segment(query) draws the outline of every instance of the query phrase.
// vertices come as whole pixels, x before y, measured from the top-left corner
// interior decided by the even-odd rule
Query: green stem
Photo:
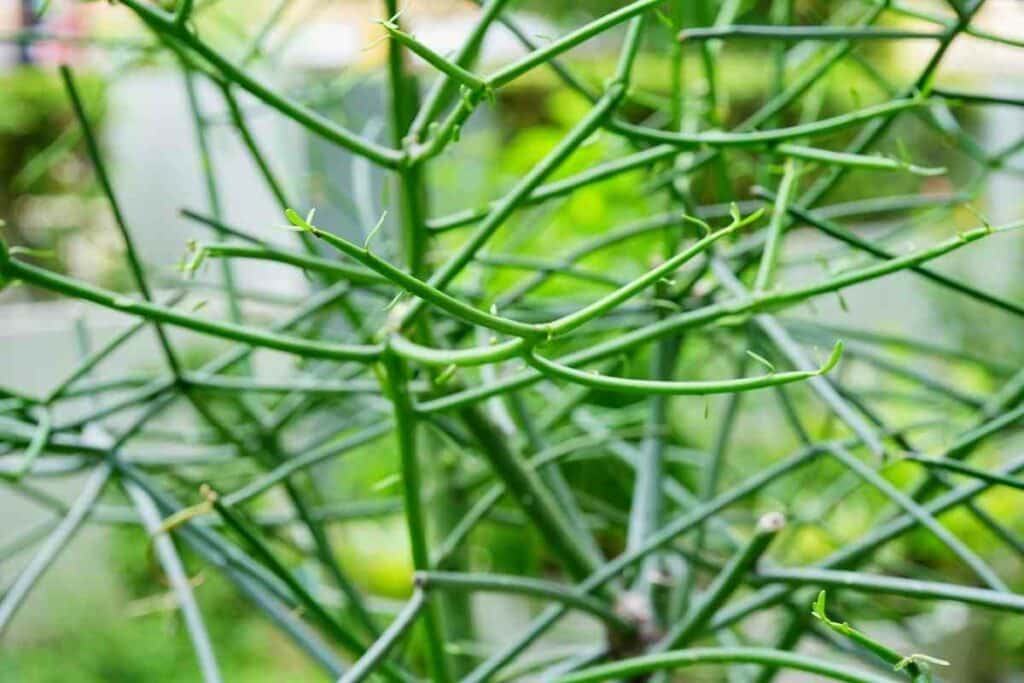
[[[22,262],[8,259],[4,247],[0,244],[0,273],[70,296],[92,302],[104,307],[150,320],[167,323],[208,335],[259,347],[274,349],[303,356],[336,360],[350,360],[372,361],[380,356],[381,346],[347,345],[309,340],[261,330],[247,326],[205,319],[152,303],[134,299],[68,278]]]
[[[996,591],[1011,592],[1006,585],[990,567],[958,538],[917,503],[890,483],[880,474],[866,465],[845,449],[833,446],[828,448],[829,453],[862,480],[881,493],[934,535],[945,546],[962,561],[983,581]]]
[[[851,683],[891,683],[890,679],[844,666],[832,664],[818,658],[765,648],[743,647],[724,647],[720,648],[699,648],[638,657],[587,669],[557,679],[556,683],[594,683],[633,677],[660,671],[712,664],[759,664],[804,671],[829,680]]]
[[[891,259],[896,257],[893,253],[855,234],[833,221],[820,217],[821,211],[811,211],[790,205],[786,209],[793,218],[812,226],[830,236],[860,250],[882,259]],[[909,270],[944,287],[963,294],[975,300],[983,302],[1019,316],[1024,316],[1024,307],[1012,301],[990,294],[924,266],[912,266]],[[765,191],[756,193],[770,200],[774,200],[774,195]]]
[[[590,574],[599,566],[598,559],[590,554],[576,534],[571,524],[557,507],[549,491],[532,468],[510,449],[505,438],[471,406],[460,410],[460,416],[479,445],[481,454],[505,486],[509,494],[515,499],[549,545],[553,554],[566,568],[574,578],[580,579]]]
[[[826,135],[875,119],[890,120],[896,114],[917,107],[926,106],[929,101],[919,98],[893,100],[852,112],[799,125],[752,132],[715,132],[687,133],[664,131],[619,121],[614,122],[613,130],[636,139],[688,148],[704,146],[719,147],[753,147],[800,138]]]
[[[412,36],[401,30],[388,19],[380,23],[386,29],[391,40],[408,49],[441,72],[450,78],[475,92],[486,90],[487,86],[483,79],[457,63],[449,60],[435,52]]]
[[[158,33],[172,38],[199,55],[216,69],[224,79],[236,84],[292,120],[325,139],[338,145],[383,167],[394,168],[400,164],[401,155],[396,151],[366,140],[310,109],[287,98],[254,78],[202,41],[193,33],[175,24],[173,19],[158,9],[147,5],[139,0],[122,0],[122,4],[130,8],[145,23]]]
[[[506,66],[485,79],[488,86],[497,89],[510,82],[541,64],[548,63],[556,56],[575,47],[614,26],[640,15],[658,4],[661,0],[636,0],[631,3],[607,14],[560,38],[550,42],[545,46]]]
[[[83,133],[83,137],[99,183],[108,203],[125,246],[125,255],[136,286],[144,299],[150,303],[152,297],[140,258],[116,197],[100,153],[98,144],[74,81],[72,73],[68,66],[64,65],[60,69],[60,74]],[[162,326],[155,323],[154,329],[168,365],[175,376],[180,375],[181,370],[169,340]]]
[[[754,291],[759,293],[765,291],[772,284],[777,267],[782,244],[786,215],[786,208],[792,196],[800,167],[791,160],[787,160],[783,176],[772,212],[771,220],[768,229],[762,258],[754,286]]]
[[[842,343],[838,341],[828,360],[818,370],[776,373],[763,376],[730,380],[692,381],[668,381],[616,378],[597,375],[572,368],[544,358],[532,351],[527,360],[542,373],[585,386],[610,391],[646,395],[702,395],[748,391],[800,381],[825,374],[837,365],[842,354]]]
[[[394,647],[406,634],[427,605],[426,598],[422,591],[416,591],[385,631],[381,634],[352,667],[339,679],[338,683],[357,683],[365,679],[381,666],[384,659]]]
[[[29,563],[21,571],[0,599],[0,636],[6,631],[16,613],[32,589],[75,534],[99,499],[111,474],[111,467],[103,462],[95,468],[76,499],[63,518],[46,537],[42,545]]]
[[[747,574],[754,570],[758,561],[776,535],[786,523],[784,517],[777,513],[770,513],[761,517],[754,534],[742,549],[738,551],[722,569],[711,584],[692,606],[686,616],[663,637],[656,646],[656,651],[663,651],[687,644],[703,629],[710,619],[741,584]]]
[[[774,148],[775,152],[786,157],[802,159],[832,165],[839,165],[852,168],[878,170],[904,171],[918,176],[936,176],[946,174],[946,167],[923,167],[900,160],[874,155],[853,154],[791,144],[782,144]]]
[[[773,568],[763,570],[749,576],[747,580],[756,585],[776,583],[802,587],[810,585],[870,594],[889,595],[927,600],[947,601],[984,607],[1000,612],[1024,613],[1024,597],[1016,594],[953,584],[896,577],[879,576],[860,572],[810,568]]]
[[[452,61],[460,67],[469,67],[478,56],[487,32],[503,10],[508,5],[508,0],[489,0],[483,7],[480,17],[472,30],[465,38]],[[418,141],[429,124],[434,121],[442,109],[456,93],[458,81],[448,74],[443,74],[429,92],[409,129],[409,135]]]
[[[903,455],[902,459],[918,463],[930,469],[937,469],[949,471],[984,481],[1024,491],[1024,481],[1015,478],[994,474],[988,471],[979,469],[948,458],[910,455]]]
[[[155,503],[143,489],[125,480],[122,485],[138,512],[146,532],[150,535],[155,553],[167,578],[177,597],[177,605],[182,614],[205,683],[218,683],[222,680],[213,647],[200,610],[195,598],[190,581],[178,552],[171,537],[160,530],[162,520]]]
[[[217,242],[219,243],[196,243],[194,261],[190,266],[190,270],[195,270],[205,257],[250,259],[276,262],[294,266],[303,270],[320,273],[349,281],[356,284],[380,284],[390,282],[388,278],[360,268],[354,268],[343,263],[320,257],[305,255],[263,246],[251,246]]]
[[[430,569],[430,557],[427,545],[426,514],[421,498],[423,488],[417,443],[417,423],[408,392],[406,372],[403,361],[391,352],[385,352],[383,359],[388,387],[395,415],[395,429],[401,463],[402,487],[406,522],[408,530],[414,568],[418,571]],[[423,621],[427,637],[428,657],[432,678],[440,683],[449,680],[448,666],[439,616],[435,607],[428,605],[423,616]]]
[[[685,29],[677,35],[680,42],[733,38],[764,39],[784,41],[801,41],[805,40],[826,41],[855,40],[941,40],[945,32],[928,32],[898,29],[886,29],[859,27],[743,25],[735,24],[729,26]]]
[[[228,526],[239,535],[268,567],[274,575],[286,585],[294,597],[324,629],[330,636],[352,654],[361,654],[365,649],[363,643],[344,625],[328,612],[323,606],[303,585],[288,568],[283,565],[265,544],[233,510],[222,503],[217,494],[211,494],[210,499],[213,507]],[[388,664],[380,669],[390,680],[405,681],[405,677]]]
[[[620,616],[611,608],[596,598],[575,593],[571,588],[551,582],[507,575],[459,573],[437,571],[417,572],[415,579],[417,586],[428,591],[434,588],[449,590],[483,592],[511,593],[551,599],[587,613],[599,619],[616,630],[628,633],[636,628]]]

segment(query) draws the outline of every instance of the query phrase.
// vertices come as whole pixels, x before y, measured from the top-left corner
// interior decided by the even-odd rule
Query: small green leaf
[[[900,671],[914,664],[921,664],[941,666],[950,666],[950,662],[939,658],[933,657],[929,655],[920,653],[915,653],[905,657],[898,662],[893,667],[894,671]]]
[[[775,373],[777,368],[766,358],[757,353],[752,350],[748,349],[745,353],[751,358],[761,364],[765,366],[770,372]]]
[[[987,216],[971,203],[969,202],[963,204],[964,208],[979,220],[984,227],[990,231],[992,230],[992,225],[990,220]]]
[[[843,311],[847,313],[851,310],[850,309],[846,300],[841,291],[837,290],[836,295],[840,306]]]
[[[369,251],[369,245],[372,239],[381,228],[387,215],[387,211],[384,211],[379,218],[377,222],[367,235],[364,241],[363,246],[365,250]]]
[[[202,248],[196,248],[193,244],[189,247],[195,250],[191,258],[183,264],[182,271],[186,276],[191,277],[194,275],[204,262],[207,256],[207,250]]]
[[[737,203],[734,201],[730,203],[729,212],[734,222],[739,223],[742,219],[742,217]]]
[[[826,374],[836,367],[841,359],[844,348],[844,344],[842,340],[838,340],[835,344],[831,353],[825,364],[819,369],[818,374]]]
[[[760,219],[766,213],[766,208],[762,207],[745,217],[737,218],[734,215],[735,224],[731,227],[738,228],[744,227],[753,223]],[[738,216],[738,206],[736,214]]]
[[[13,246],[9,248],[8,253],[15,256],[19,256],[22,255],[45,260],[52,260],[56,259],[56,252],[53,250],[32,248],[21,246]]]
[[[399,292],[385,305],[384,310],[389,311],[393,309],[399,302],[404,294],[404,292]]]
[[[440,386],[448,382],[455,374],[458,368],[455,364],[446,366],[443,371],[437,375],[434,381],[434,385]]]
[[[398,472],[381,479],[372,485],[371,489],[376,492],[394,487],[396,485],[401,482],[401,476]]]
[[[686,222],[696,225],[702,229],[705,236],[714,231],[709,224],[700,218],[683,213],[680,218]]]
[[[313,230],[312,225],[291,208],[287,208],[285,211],[285,215],[292,227],[291,229],[308,232]]]
[[[910,165],[911,161],[911,155],[903,139],[899,137],[896,141],[899,161],[906,165]]]
[[[677,28],[675,24],[671,18],[660,9],[655,8],[655,15],[660,23],[671,31],[675,32]]]
[[[862,632],[852,627],[847,622],[837,622],[828,618],[826,611],[826,594],[823,589],[818,595],[812,609],[812,614],[826,626],[832,630],[866,649],[883,661],[894,666],[906,659],[900,654]],[[913,660],[906,664],[909,673],[916,671],[917,665]]]

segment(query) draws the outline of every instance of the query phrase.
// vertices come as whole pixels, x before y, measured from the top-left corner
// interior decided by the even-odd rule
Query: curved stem
[[[761,570],[747,577],[747,581],[758,585],[776,583],[797,586],[813,585],[869,594],[886,594],[919,599],[945,601],[975,605],[1002,612],[1024,613],[1024,597],[1017,594],[954,584],[875,575],[859,572],[808,567],[804,568],[773,568]]]
[[[614,130],[638,139],[670,144],[683,147],[709,146],[714,147],[751,147],[794,139],[828,134],[875,119],[890,119],[893,115],[915,107],[926,106],[928,101],[920,98],[909,98],[890,101],[853,112],[800,125],[753,132],[721,132],[683,133],[663,131],[618,121],[614,125]]]
[[[430,559],[427,545],[426,514],[421,498],[423,488],[418,447],[416,418],[408,392],[406,373],[403,361],[390,352],[386,352],[383,359],[388,388],[395,414],[395,424],[401,467],[401,475],[405,517],[408,530],[413,563],[416,570],[425,570],[429,568]],[[448,666],[438,612],[429,605],[424,616],[430,669],[435,681],[442,683],[449,679]]]
[[[0,253],[0,273],[57,292],[80,299],[86,300],[116,311],[174,325],[201,333],[247,344],[310,357],[338,360],[354,360],[371,361],[378,358],[382,350],[381,346],[347,345],[308,340],[231,323],[204,319],[156,304],[131,298],[56,274],[26,263],[6,258],[6,253]]]
[[[730,380],[692,381],[663,381],[606,377],[575,369],[544,358],[531,351],[527,357],[529,362],[542,373],[588,387],[609,391],[646,395],[656,394],[673,395],[702,395],[748,391],[800,381],[827,373],[838,364],[842,353],[842,342],[837,342],[827,362],[815,371],[797,371],[771,374],[763,376]]]
[[[373,673],[401,638],[404,637],[426,605],[426,597],[422,591],[417,590],[383,633],[374,642],[348,671],[339,679],[337,683],[358,683]]]
[[[821,41],[856,40],[940,40],[945,36],[944,32],[928,32],[898,29],[819,26],[797,26],[747,25],[735,24],[729,26],[685,29],[678,34],[678,41],[708,40],[730,38],[745,38],[790,41],[812,40]]]
[[[659,671],[669,671],[687,667],[711,664],[759,664],[804,671],[829,680],[851,683],[891,683],[890,679],[871,673],[827,662],[821,659],[767,648],[743,647],[724,647],[720,648],[698,648],[644,656],[586,669],[557,679],[556,683],[595,683],[632,677]]]
[[[177,24],[163,12],[138,0],[123,0],[122,4],[130,8],[145,23],[158,33],[173,39],[195,52],[215,68],[225,80],[236,84],[292,120],[320,136],[386,168],[395,168],[400,164],[401,154],[393,150],[364,139],[305,106],[290,100],[251,76],[201,40],[186,28]]]
[[[551,582],[507,575],[444,572],[440,571],[420,571],[415,574],[416,585],[425,590],[436,588],[447,590],[461,590],[520,594],[551,599],[562,603],[596,617],[616,630],[627,632],[635,631],[635,626],[626,621],[611,608],[598,599],[573,592],[571,588]]]

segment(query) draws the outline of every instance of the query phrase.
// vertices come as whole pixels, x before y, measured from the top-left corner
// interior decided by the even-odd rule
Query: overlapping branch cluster
[[[776,0],[778,25],[739,25],[741,2],[702,3],[706,28],[683,27],[687,3],[637,0],[554,39],[538,42],[515,23],[508,0],[483,2],[474,27],[455,55],[440,55],[403,30],[394,0],[386,1],[391,145],[361,137],[249,72],[257,42],[240,62],[210,46],[201,33],[203,4],[181,1],[171,13],[141,0],[119,0],[140,20],[186,75],[208,192],[213,241],[196,242],[188,271],[217,260],[227,316],[223,319],[181,306],[181,292],[161,300],[137,251],[70,70],[62,71],[98,180],[123,237],[134,293],[112,292],[32,265],[4,244],[0,272],[6,284],[17,281],[124,313],[138,321],[92,352],[43,398],[6,388],[0,418],[4,483],[49,509],[52,517],[4,550],[4,558],[32,553],[0,600],[0,632],[7,628],[27,594],[84,523],[134,523],[146,528],[184,618],[205,681],[222,680],[216,656],[179,552],[184,549],[221,574],[333,678],[353,682],[374,674],[390,680],[480,681],[533,674],[565,681],[614,680],[697,665],[751,665],[757,681],[788,667],[843,681],[929,680],[930,658],[900,654],[826,615],[822,596],[812,619],[811,600],[822,587],[848,595],[891,594],[1021,612],[1024,602],[977,551],[937,520],[945,511],[964,509],[1020,558],[1024,541],[974,500],[993,487],[1021,488],[1019,454],[983,469],[969,457],[1016,426],[1024,413],[1024,371],[916,340],[845,329],[847,355],[834,329],[778,316],[856,285],[907,272],[936,284],[949,296],[979,302],[1021,320],[1023,305],[932,269],[931,261],[1020,224],[946,230],[947,239],[902,253],[847,226],[847,219],[887,216],[906,228],[913,210],[934,209],[941,220],[981,190],[984,177],[1020,151],[1024,142],[986,152],[950,115],[953,105],[1024,107],[1023,101],[935,88],[943,58],[958,37],[1021,45],[971,26],[985,0],[952,0],[934,15],[888,1],[846,3],[831,25],[789,26],[790,1]],[[552,69],[561,84],[591,102],[590,109],[546,155],[491,204],[443,216],[430,214],[431,165],[460,139],[460,130],[480,107],[499,106],[502,89],[537,69]],[[397,189],[392,200],[404,262],[389,261],[374,250],[376,227],[359,246],[305,216],[263,153],[237,97],[244,92],[313,134],[385,170]],[[489,248],[521,211],[616,177],[646,171],[642,192],[663,198],[665,212],[617,225],[548,259],[514,261],[531,274],[500,293],[472,291],[465,275],[502,265]],[[769,487],[797,482],[825,460],[840,465],[839,487],[814,484],[822,512],[835,508],[856,490],[872,490],[884,501],[867,531],[808,566],[784,567],[762,558],[785,521],[770,508],[753,529],[741,513]],[[298,238],[291,248],[268,243],[224,222],[218,188],[195,88],[198,78],[216,83],[235,129]],[[878,195],[844,203],[825,203],[853,170],[934,175],[944,171],[873,153],[897,120],[908,120],[965,153],[978,179],[956,195]],[[397,614],[383,615],[339,562],[332,531],[343,519],[402,513],[416,573],[411,597]],[[733,129],[722,130],[717,89],[721,41],[752,37],[772,42],[776,83],[762,106]],[[921,456],[915,442],[928,425],[894,423],[883,403],[831,370],[869,365],[929,398],[965,429],[939,456]],[[510,511],[539,538],[558,570],[543,578],[474,572],[465,552],[474,532]],[[775,463],[736,452],[731,482],[724,466],[745,391],[771,389],[803,446]],[[233,285],[232,264],[243,259],[276,262],[309,274],[311,295],[269,328],[247,319],[247,296]],[[343,500],[310,474],[354,450],[397,443],[401,495],[397,499]],[[667,426],[671,396],[728,394],[716,437],[700,458],[697,482],[681,479],[669,460],[678,445]],[[876,551],[922,528],[971,574],[970,583],[915,580],[880,573]],[[529,627],[468,656],[460,644],[477,640],[466,592],[520,593],[549,603]],[[866,68],[889,99],[836,116],[817,116],[812,95],[839,65]],[[565,463],[580,456],[620,462],[634,475],[625,516],[565,476]],[[893,84],[857,51],[863,40],[930,40],[932,55],[910,85]],[[821,233],[847,248],[821,252],[857,265],[784,285],[787,240],[795,230]],[[92,381],[91,372],[144,330],[153,330],[167,371],[155,378]],[[638,54],[668,23],[675,34],[667,56],[674,78],[655,111],[634,85]],[[629,249],[633,240],[654,235],[665,245],[660,262],[633,279],[586,269],[586,258]],[[600,36],[621,43],[614,73],[596,90],[562,61],[569,51]],[[535,652],[572,609],[597,620],[607,635],[598,642],[543,658]],[[919,364],[885,360],[892,348],[909,350],[911,359],[979,369],[999,390],[981,399],[927,373]],[[702,339],[739,368],[738,378],[678,377],[681,340]],[[151,428],[184,403],[208,441],[168,455],[152,445]],[[522,41],[525,55],[484,76],[476,62],[485,38],[501,23]],[[225,351],[196,370],[186,366],[170,327],[225,341]],[[599,130],[621,142],[617,155],[571,176],[558,171]],[[809,633],[870,660],[857,668],[792,652]],[[248,361],[258,349],[288,354],[296,361],[287,379],[267,379]],[[37,479],[89,473],[71,506],[40,492]],[[551,298],[536,291],[556,276],[578,281],[586,297]],[[883,473],[896,455],[910,453],[916,477],[902,488]],[[752,197],[732,161],[756,158],[765,170]],[[683,88],[680,66],[692,56],[702,62],[705,90]],[[784,365],[752,371],[736,340]],[[783,618],[770,631],[741,628],[750,617],[767,613]],[[703,204],[693,188],[713,177],[717,202]],[[425,95],[419,95],[411,54],[426,62]],[[922,32],[885,27],[907,17],[933,27]],[[229,475],[241,461],[256,472],[241,484]],[[810,419],[824,408],[832,427],[820,430]],[[824,342],[835,350],[823,361],[810,346]],[[414,632],[422,648],[395,647]]]

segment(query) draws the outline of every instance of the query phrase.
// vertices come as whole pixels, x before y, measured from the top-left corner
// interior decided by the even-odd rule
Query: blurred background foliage
[[[0,73],[0,212],[14,226],[11,241],[41,251],[47,266],[111,286],[129,286],[116,245],[104,241],[111,231],[75,131],[66,97],[52,71],[24,67]],[[118,528],[108,540],[116,582],[83,601],[81,591],[63,598],[52,622],[38,626],[0,654],[0,680],[24,683],[67,682],[66,662],[74,662],[76,683],[177,683],[195,680],[194,664],[180,619],[141,531]],[[434,167],[435,213],[440,215],[499,196],[558,142],[587,109],[586,100],[560,87],[552,75],[540,69],[500,92],[497,126],[467,133],[467,139]],[[323,485],[379,511],[373,516],[333,526],[342,562],[357,582],[386,606],[409,593],[411,564],[393,482],[397,456],[388,440],[347,454],[343,464],[316,472]],[[642,215],[666,210],[643,191],[653,174],[645,168],[581,190],[570,197],[521,212],[495,243],[496,251],[519,256],[544,255]],[[197,594],[229,680],[253,682],[314,679],[308,665],[216,575],[196,570]],[[864,533],[883,498],[861,488],[838,509],[818,509],[815,497],[793,496],[795,483],[785,481],[764,490],[730,513],[755,518],[755,510],[782,508],[792,520],[775,548],[780,561],[806,565]],[[778,391],[746,395],[725,479],[769,465],[800,446],[796,433],[778,428],[785,421]],[[510,506],[473,534],[473,569],[516,574],[534,573],[552,561],[540,540],[524,530],[519,512]],[[709,450],[726,398],[678,398],[671,402],[670,467],[678,479],[698,485],[703,454]],[[719,67],[723,129],[739,123],[766,99],[772,83],[764,74],[765,45],[752,40],[725,50]],[[624,519],[628,512],[631,474],[613,458],[591,458],[585,449],[566,466],[585,510],[597,519]],[[975,334],[993,321],[991,314],[949,297],[931,298],[950,338],[980,356],[1018,360],[1024,357],[1021,335]],[[1024,617],[974,618],[964,641],[1006,657],[976,657],[977,680],[1010,680],[1008,672],[1024,668]],[[948,581],[970,578],[929,533],[920,530],[887,547],[880,565]],[[844,62],[814,91],[822,117],[848,111],[885,97],[866,70]],[[639,121],[650,112],[643,99],[666,96],[670,62],[667,54],[676,26],[653,30],[637,67],[636,97],[630,111]],[[1024,572],[1003,544],[964,512],[943,518],[948,527],[996,566],[1018,591],[1024,590]],[[952,178],[962,179],[964,162],[929,131],[909,121],[892,136],[918,164],[948,166]],[[661,242],[654,236],[584,261],[584,267],[625,277],[638,275],[660,256]],[[837,202],[877,194],[876,183],[885,182],[887,194],[918,192],[927,182],[942,190],[946,181],[921,180],[910,174],[853,173],[832,199]],[[556,27],[570,26],[621,6],[615,1],[523,0],[521,9],[544,17]],[[735,370],[717,351],[717,343],[733,344],[725,335],[713,345],[707,337],[683,341],[680,375],[731,375]],[[624,143],[601,133],[586,143],[554,177],[565,177],[616,155]],[[980,498],[980,506],[1024,536],[1017,492],[995,488]],[[645,409],[617,396],[597,396],[592,409],[603,419],[641,426]],[[728,157],[738,196],[746,196],[763,166],[755,153],[739,152]],[[849,475],[830,460],[812,466],[802,481],[828,492],[849,484]],[[793,23],[822,23],[843,3],[803,0],[795,4]],[[569,58],[576,70],[597,84],[610,72],[613,58],[599,53]],[[97,126],[106,123],[104,77],[79,78]],[[949,381],[980,396],[993,390],[992,374],[966,368]],[[597,291],[575,279],[555,278],[540,291],[551,295],[587,297]],[[237,1],[209,13],[209,35],[246,33],[217,18],[237,18]],[[929,404],[899,401],[889,406],[904,424],[933,417]],[[858,52],[861,59],[883,65],[888,74],[901,72],[890,49],[878,43]],[[494,292],[505,290],[522,275],[511,268],[476,286]],[[745,23],[760,23],[770,14],[772,2],[742,2]],[[334,74],[309,74],[303,88],[330,93],[340,82]],[[698,59],[686,58],[683,80],[694,93],[703,88]],[[710,173],[693,192],[702,203],[721,201]],[[784,389],[805,415],[815,410],[805,387]],[[611,556],[622,550],[624,538],[612,528],[598,536]],[[865,598],[855,607],[862,614],[884,618],[892,603],[877,607]],[[883,471],[892,482],[905,483],[915,469],[898,464]],[[983,124],[968,106],[955,111],[968,132]],[[863,384],[899,389],[899,379],[865,374]],[[960,227],[975,224],[976,216],[961,210],[944,217]],[[711,537],[706,559],[720,563],[728,556]],[[1024,280],[1019,273],[1007,284],[1018,301],[1024,293]],[[709,21],[694,10],[685,15],[685,26],[706,25]],[[829,417],[819,409],[820,420],[806,429],[827,434]],[[351,87],[346,79],[372,79],[375,74],[349,73],[340,90]],[[81,240],[89,244],[88,259],[74,257]],[[910,602],[898,606],[909,613],[930,607]],[[475,178],[469,193],[459,180],[469,174]],[[207,354],[200,349],[188,365],[196,367]],[[800,110],[785,114],[788,123],[798,123]],[[181,492],[194,491],[196,482],[182,481]],[[646,367],[646,357],[628,359],[638,367]],[[308,189],[315,196],[317,179],[311,174]],[[430,434],[443,447],[445,436]]]

